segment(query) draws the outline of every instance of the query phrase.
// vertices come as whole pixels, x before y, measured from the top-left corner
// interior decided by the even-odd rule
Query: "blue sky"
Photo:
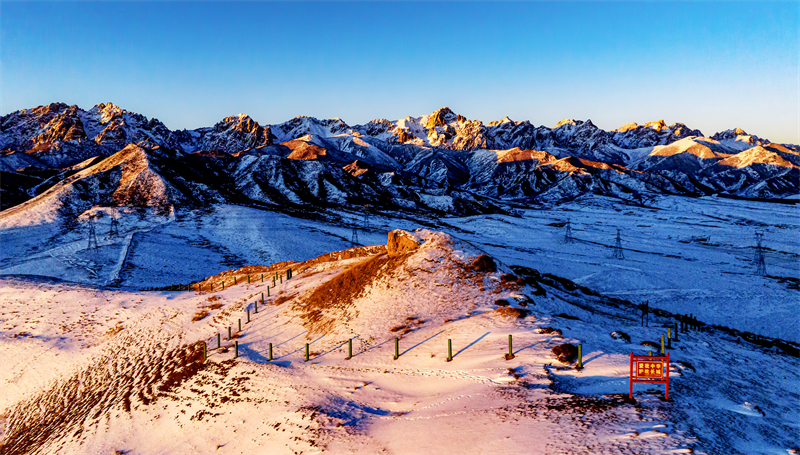
[[[800,143],[800,2],[562,3],[532,2],[255,2],[233,3],[161,2],[3,2],[0,6],[0,59],[2,63],[0,114],[57,101],[88,108],[103,101],[162,120],[170,129],[208,127],[228,115],[247,113],[262,124],[283,122],[297,115],[341,118],[352,125],[378,118],[394,119],[427,114],[444,105],[467,117],[488,122],[505,116],[551,127],[562,118],[589,119],[602,128],[613,129],[631,121],[642,123],[663,118],[667,123],[682,122],[708,135],[734,126],[778,142]]]

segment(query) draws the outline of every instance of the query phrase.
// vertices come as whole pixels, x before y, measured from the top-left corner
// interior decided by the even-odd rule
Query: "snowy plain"
[[[90,284],[112,284],[138,289],[189,283],[224,270],[250,264],[266,265],[287,260],[300,261],[351,247],[353,227],[358,228],[358,244],[383,244],[390,229],[433,228],[470,242],[508,264],[525,266],[566,278],[605,294],[682,314],[692,314],[702,321],[800,343],[800,296],[797,288],[800,274],[800,211],[795,205],[713,198],[655,197],[643,208],[614,199],[593,195],[549,209],[521,209],[518,216],[498,215],[446,218],[399,216],[392,214],[370,214],[365,222],[363,214],[343,211],[321,212],[304,218],[242,206],[222,205],[206,211],[143,219],[138,213],[122,216],[120,235],[106,238],[109,220],[102,218],[96,223],[100,249],[87,251],[87,228],[65,232],[50,224],[0,229],[0,275],[37,275]],[[763,231],[767,276],[755,275],[755,233]],[[625,260],[611,259],[618,227],[620,231]],[[573,243],[565,242],[566,220],[571,221]]]

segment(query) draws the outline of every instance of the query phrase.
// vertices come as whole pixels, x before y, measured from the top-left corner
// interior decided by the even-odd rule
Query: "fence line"
[[[693,329],[699,329],[701,323],[691,315],[674,315],[679,322],[667,326],[667,344],[665,344],[665,337],[662,333],[660,337],[660,354],[664,356],[666,349],[672,349],[672,331],[674,328],[675,334],[674,341],[678,343],[678,336],[681,331],[685,333]],[[232,332],[232,326],[228,326],[228,341],[234,341],[231,345],[223,346],[221,342],[221,334],[217,332],[217,347],[212,349],[216,349],[226,353],[230,347],[234,347],[234,359],[239,357],[238,340],[233,340],[239,337],[242,330],[242,321],[239,317],[238,322],[239,330],[235,337]],[[452,339],[447,339],[447,356],[446,361],[451,362],[457,356],[477,343],[490,334],[487,332],[474,341],[465,346],[454,355],[452,349]],[[399,337],[393,337],[394,345],[393,360],[397,360],[412,349],[442,333],[440,332],[400,353],[400,341]],[[582,343],[578,343],[576,356],[577,358],[576,369],[580,371],[584,369]],[[505,360],[511,360],[516,358],[513,349],[513,338],[511,334],[508,335],[508,351],[504,356]],[[347,340],[348,350],[348,354],[345,360],[353,359],[352,340],[357,337],[352,337]],[[310,349],[310,343],[306,342],[304,352],[304,362],[312,360]],[[245,308],[246,320],[245,324],[251,323],[251,316],[249,304]],[[273,343],[269,343],[268,361],[273,361]],[[208,342],[204,341],[203,349],[204,359],[208,359]],[[280,276],[276,271],[276,275],[272,277],[274,283],[279,280],[282,282],[282,273]],[[258,299],[254,303],[254,310],[253,315],[258,314]],[[287,281],[292,277],[291,267],[286,273]],[[264,293],[262,293],[261,302],[263,307],[265,303]],[[380,345],[384,344],[391,339],[387,339],[384,343],[380,343]],[[234,276],[234,283],[238,282]],[[269,290],[266,295],[269,296]],[[344,342],[338,345],[342,346]],[[649,354],[652,356],[652,350]],[[248,275],[248,283],[250,280]],[[278,280],[274,279],[278,276]]]

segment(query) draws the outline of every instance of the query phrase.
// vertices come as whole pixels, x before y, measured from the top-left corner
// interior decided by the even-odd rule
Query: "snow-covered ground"
[[[799,253],[800,218],[797,206],[715,198],[658,197],[645,208],[592,196],[552,209],[520,209],[520,214],[441,219],[372,213],[366,225],[361,213],[326,212],[302,217],[233,205],[160,217],[133,212],[120,214],[119,235],[107,235],[109,219],[101,214],[96,224],[99,248],[87,249],[87,231],[45,222],[31,226],[1,226],[0,246],[0,433],[9,452],[111,453],[353,453],[796,453],[800,418],[800,361],[773,348],[763,348],[717,330],[685,332],[672,350],[670,401],[663,401],[659,387],[634,386],[636,403],[626,401],[629,352],[645,354],[673,321],[654,317],[644,329],[634,306],[549,284],[539,296],[532,286],[513,287],[498,280],[514,264],[564,277],[602,294],[679,313],[691,313],[704,322],[800,342]],[[325,253],[350,248],[354,225],[361,244],[385,244],[388,230],[425,226],[451,237],[426,234],[438,247],[425,247],[398,265],[389,261],[350,306],[311,313],[302,302],[341,273],[364,266],[364,256],[297,265],[294,279],[278,283],[256,314],[253,303],[273,282],[254,277],[285,272],[285,267],[254,267],[251,285],[239,267],[308,260]],[[476,278],[458,270],[482,251],[503,262],[500,271]],[[201,361],[200,340],[215,348],[218,332],[225,347],[228,327],[236,334],[241,319],[239,359],[233,360],[233,349],[211,350],[208,364]],[[584,370],[559,362],[550,349],[564,342],[583,345]],[[177,292],[143,290],[204,280],[205,284],[228,280],[226,290]],[[514,307],[527,300],[531,315],[518,320],[499,316],[497,299],[504,299]],[[767,276],[756,276],[753,260],[756,231],[764,233]],[[621,230],[625,259],[611,259],[617,228]],[[509,335],[513,335],[515,359],[504,360]],[[565,221],[570,220],[574,242],[565,242]],[[347,339],[353,337],[354,358],[346,361]],[[629,334],[630,343],[609,336],[615,330]],[[448,339],[452,340],[454,360],[446,363]],[[400,359],[394,360],[394,337],[399,335]],[[563,337],[542,330],[546,326],[561,330]],[[309,343],[311,362],[304,362],[305,343]],[[267,360],[272,342],[274,361]]]
[[[800,341],[800,210],[799,206],[715,198],[698,198],[659,197],[651,201],[648,208],[634,207],[609,199],[592,197],[565,204],[554,210],[526,210],[520,218],[505,216],[473,217],[443,220],[441,229],[453,226],[453,234],[481,246],[484,250],[510,264],[524,265],[567,278],[604,294],[640,303],[648,300],[651,306],[682,314],[692,314],[703,322],[722,325],[771,337]],[[766,276],[756,275],[754,232],[764,232]],[[615,244],[617,229],[620,229],[624,260],[612,259],[612,248]],[[566,227],[554,226],[570,220],[574,242],[565,242]]]
[[[114,453],[393,453],[755,453],[786,454],[797,447],[796,436],[800,423],[800,360],[744,342],[717,331],[684,331],[672,349],[670,401],[663,400],[662,386],[634,385],[635,402],[627,401],[628,353],[644,354],[653,348],[640,343],[658,340],[671,320],[656,318],[645,328],[627,305],[541,281],[539,289],[500,278],[510,270],[502,264],[497,272],[471,270],[469,264],[481,251],[444,235],[421,233],[426,243],[412,255],[393,260],[380,255],[292,265],[295,277],[271,288],[265,304],[254,305],[272,281],[246,283],[241,270],[211,277],[206,283],[228,279],[227,289],[203,293],[121,290],[31,278],[3,278],[0,284],[0,364],[0,406],[8,453]],[[348,301],[338,300],[336,286],[320,321],[310,307],[313,293],[351,270],[355,278],[372,272],[362,294],[355,290]],[[562,343],[582,344],[584,369],[556,361],[552,347]],[[496,303],[500,298],[531,315],[520,319],[504,317]],[[228,329],[237,336],[240,357],[235,360]],[[515,359],[505,360],[509,335],[513,335]],[[630,342],[611,337],[614,330],[628,333]],[[347,360],[347,338],[354,338],[352,359]],[[202,362],[202,341],[210,348],[208,362]],[[447,339],[452,340],[453,362],[447,362]],[[394,359],[394,337],[399,337],[399,359]],[[287,265],[266,272],[284,275]],[[375,260],[384,261],[382,267],[365,267]],[[223,350],[214,349],[220,332]],[[304,361],[306,342],[312,359]]]
[[[607,197],[591,196],[547,210],[520,210],[520,216],[491,215],[444,219],[401,217],[392,214],[370,215],[366,229],[361,213],[329,212],[303,218],[247,207],[223,205],[210,210],[181,213],[170,219],[129,214],[120,218],[120,236],[107,236],[110,220],[102,217],[96,224],[100,248],[88,251],[88,229],[64,230],[50,224],[0,229],[0,275],[38,275],[91,284],[115,284],[139,289],[189,283],[229,268],[250,264],[269,264],[286,260],[299,261],[352,246],[352,226],[359,226],[359,244],[384,244],[386,232],[394,228],[413,229],[423,224],[471,242],[510,265],[523,265],[564,277],[605,294],[682,314],[692,314],[705,323],[722,325],[771,337],[800,342],[800,209],[794,205],[714,198],[656,197],[643,209]],[[755,275],[755,232],[763,232],[767,276]],[[621,230],[625,260],[611,259],[617,228]],[[571,223],[574,242],[565,243],[566,221]]]

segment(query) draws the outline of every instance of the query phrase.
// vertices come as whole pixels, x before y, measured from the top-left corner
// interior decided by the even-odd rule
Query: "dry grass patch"
[[[405,256],[390,257],[386,254],[379,254],[351,266],[313,290],[309,295],[297,300],[293,308],[300,313],[304,325],[311,334],[318,334],[325,333],[331,329],[339,317],[329,315],[332,310],[343,313],[351,306],[355,300],[363,295],[365,291],[379,276],[390,273],[405,261]]]
[[[389,330],[394,333],[399,332],[399,335],[404,335],[413,331],[420,326],[426,322],[420,318],[415,316],[407,317],[404,324],[396,326]]]
[[[280,295],[271,303],[274,305],[280,305],[292,299],[296,296],[296,293],[288,295]]]
[[[106,333],[106,338],[110,338],[114,336],[123,330],[124,330],[124,327],[121,322],[118,322],[115,326],[109,329]]]
[[[523,319],[530,315],[530,310],[518,308],[508,307],[502,307],[494,310],[494,313],[506,318],[515,319]]]
[[[560,329],[549,327],[543,327],[536,330],[541,334],[553,334],[562,337],[562,332]]]
[[[483,273],[493,273],[497,271],[497,267],[495,261],[489,256],[485,254],[482,254],[475,259],[471,264],[471,268],[476,272]]]

